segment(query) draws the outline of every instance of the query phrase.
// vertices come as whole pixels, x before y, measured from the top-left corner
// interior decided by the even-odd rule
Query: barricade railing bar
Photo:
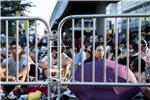
[[[62,50],[61,45],[62,40],[63,36],[62,35],[63,31],[62,30],[66,22],[70,21],[68,20],[72,20],[71,22],[72,32],[71,30],[72,40],[72,48],[71,46],[73,53],[72,52],[73,63],[72,61],[73,68],[72,77],[71,81],[67,82],[64,81],[60,81],[60,83],[59,85],[94,85],[109,86],[150,86],[150,84],[148,83],[142,83],[141,80],[141,59],[141,42],[140,44],[141,38],[141,19],[146,17],[150,17],[150,14],[109,14],[111,15],[103,14],[91,14],[87,15],[74,15],[68,16],[61,20],[60,24],[59,22],[58,31],[59,35],[58,40],[58,52],[59,50],[58,57],[59,57],[58,64],[58,69],[60,69],[61,69],[62,63],[61,65],[62,54],[60,51]],[[104,27],[104,31],[105,33],[103,34],[104,40],[103,39],[104,43],[104,70],[103,81],[101,82],[96,82],[94,78],[98,76],[95,76],[95,58],[96,57],[91,58],[94,59],[92,65],[92,81],[84,81],[84,78],[87,77],[83,75],[85,74],[84,67],[83,54],[84,46],[83,48],[84,42],[84,23],[84,19],[88,19],[91,18],[93,23],[93,27],[92,34],[94,38],[95,36],[96,19],[99,18],[101,18],[105,20]],[[129,44],[130,20],[132,18],[137,18],[139,23],[138,26],[138,41],[139,47],[138,52],[139,50],[138,60],[139,58],[138,65],[138,81],[137,83],[133,83],[129,82]],[[126,46],[127,52],[127,58],[126,77],[126,82],[118,82],[118,42],[118,18],[126,18],[127,26],[126,25],[127,32],[126,30],[127,38],[127,48]],[[105,48],[106,50],[107,34],[107,30],[106,19],[109,18],[114,18],[115,20],[115,28],[114,30],[116,34],[115,35],[115,81],[113,82],[108,82],[106,81],[107,77],[106,68],[106,53]],[[74,66],[75,66],[75,40],[75,21],[80,19],[81,21],[81,49],[82,53],[81,62],[81,82],[76,81],[75,78],[75,70],[76,70]],[[93,37],[92,47],[93,45],[93,55],[95,56],[95,40]],[[59,75],[60,80],[61,80],[61,71],[59,70],[58,77]],[[59,86],[58,87],[58,89],[61,87]],[[60,90],[57,92],[60,93]]]
[[[141,39],[142,31],[142,18],[150,17],[150,14],[88,14],[86,15],[72,15],[68,16],[61,20],[61,22],[59,23],[57,31],[58,31],[58,37],[57,44],[58,42],[58,47],[57,49],[59,53],[58,54],[59,59],[58,60],[58,67],[59,71],[58,74],[57,74],[60,81],[58,85],[58,93],[59,95],[61,91],[60,89],[61,85],[86,85],[113,86],[128,86],[126,87],[132,86],[139,87],[146,86],[150,86],[150,84],[141,82],[141,43],[142,37]],[[67,22],[67,25],[70,21],[71,25],[69,28],[71,29],[69,35],[71,35],[72,41],[69,41],[73,43],[72,44],[70,48],[72,48],[72,66],[71,64],[72,70],[72,75],[70,81],[61,81],[62,76],[60,68],[61,70],[62,66],[62,55],[61,50],[62,52],[62,47],[61,43],[63,42],[63,29],[65,26]],[[130,61],[130,46],[129,48],[130,40],[129,34],[130,36],[130,30],[131,20],[129,20],[133,18],[136,18],[138,21],[137,26],[139,27],[137,28],[138,36],[137,34],[138,40],[136,41],[138,44],[138,73],[137,82],[131,82]],[[96,60],[95,56],[96,56],[95,52],[96,47],[95,46],[96,28],[99,28],[96,26],[97,20],[98,19],[103,19],[104,21],[104,27],[103,42],[104,54],[102,59],[104,60],[103,65],[100,66],[104,66],[102,74],[103,72],[102,78],[103,76],[103,81],[97,81],[96,78]],[[108,65],[107,62],[108,61],[106,55],[107,37],[108,39],[107,31],[107,27],[108,27],[107,23],[108,23],[107,19],[108,19],[110,18],[114,19],[114,23],[115,43],[114,42],[115,48],[115,56],[114,54],[115,59],[113,59],[114,61],[114,65],[115,77],[113,81],[108,81],[107,68]],[[119,42],[119,31],[118,20],[119,18],[125,20],[126,20],[126,30],[125,34],[126,38],[126,58],[127,60],[125,68],[126,74],[125,72],[125,77],[124,77],[126,81],[124,82],[120,82],[118,78],[119,78],[119,67],[118,56]],[[84,51],[85,31],[86,29],[84,21],[87,19],[91,19],[93,24],[92,25],[91,27],[93,28],[91,32],[91,36],[93,36],[92,41],[92,55],[93,53],[92,60],[91,69],[92,75],[92,79],[86,80],[84,79],[88,76],[85,76],[87,72],[85,72],[86,67],[84,61]],[[77,71],[75,60],[76,62],[76,58],[77,52],[75,51],[76,49],[76,43],[75,45],[76,40],[75,36],[76,34],[80,34],[81,38],[80,45],[81,43],[81,49],[80,47],[81,53],[81,61],[79,65],[80,68],[79,68],[81,72],[79,73],[77,73],[81,75],[76,75],[76,69]],[[78,23],[80,19],[80,26],[79,27],[81,28],[80,32],[76,33],[76,21],[78,21]]]
[[[47,32],[46,36],[47,40],[47,51],[48,55],[52,54],[51,53],[51,50],[50,45],[52,41],[56,39],[56,35],[54,38],[54,35],[51,34],[51,29],[45,20],[39,17],[26,17],[22,16],[16,17],[11,17],[13,16],[7,17],[7,16],[5,17],[0,17],[0,21],[3,22],[4,22],[5,28],[5,41],[4,41],[6,44],[6,58],[0,59],[1,60],[0,64],[0,68],[5,63],[6,75],[2,76],[0,76],[0,85],[43,85],[48,87],[48,95],[47,99],[49,99],[50,100],[51,96],[51,83],[53,80],[51,77],[50,68],[51,70],[51,63],[50,61],[51,57],[52,56],[48,56],[48,76],[47,80],[40,80],[39,77],[40,76],[38,72],[39,68],[38,66],[39,61],[38,56],[39,49],[38,44],[38,34],[40,33],[37,33],[37,21],[42,23],[45,27],[45,29]],[[30,56],[29,57],[30,53],[29,49],[30,47],[31,46],[29,42],[30,28],[30,23],[32,23],[34,22],[33,26],[35,27],[34,36],[35,34],[35,40],[33,44],[34,46],[35,44],[35,62],[33,62]],[[20,24],[24,24],[25,20],[26,22],[26,27],[24,27],[26,31],[25,30],[26,40],[25,45],[22,42],[22,45],[27,47],[26,54],[23,56],[22,54],[20,58],[20,36],[21,35],[20,30],[23,30],[21,26],[20,28]],[[13,21],[15,26],[14,28],[16,33],[12,34],[15,36],[10,35],[9,29],[10,21],[12,22]],[[10,62],[11,62],[13,57],[17,57],[13,59],[16,61],[16,70],[11,69],[11,70],[16,71],[16,73],[12,72],[10,72],[10,68],[12,66]],[[33,70],[32,75],[33,73],[36,75],[32,77],[32,81],[29,79],[31,78],[29,72],[31,68],[31,63],[35,65],[34,71]],[[21,73],[25,73],[26,72],[21,72],[21,70],[27,71],[26,74],[25,80],[24,81],[20,80]],[[13,37],[16,43],[15,44],[16,47],[13,48],[11,44],[12,41],[9,40],[9,37]],[[17,50],[16,51],[16,54],[14,55],[11,53],[13,49]],[[14,78],[16,79],[14,81],[10,81],[10,76]],[[6,82],[5,80],[1,80],[2,77],[6,77]],[[0,56],[2,57],[2,52],[0,52]],[[22,59],[22,65],[20,64],[21,62],[21,60],[19,59]],[[24,46],[23,50],[24,51],[25,49],[26,48]],[[0,45],[1,43],[3,41],[0,41]],[[22,70],[20,66],[24,67],[22,68]],[[0,31],[0,35],[1,37],[1,33]],[[26,67],[26,66],[30,66],[30,67]],[[6,59],[6,60],[4,63],[4,61]],[[2,46],[1,44],[0,46]],[[14,47],[14,44],[13,45]],[[15,74],[12,74],[13,73]]]

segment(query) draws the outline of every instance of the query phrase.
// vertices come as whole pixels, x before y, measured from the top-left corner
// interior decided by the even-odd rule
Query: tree
[[[35,6],[31,4],[33,3],[32,2],[22,3],[23,0],[19,0],[17,1],[0,1],[1,3],[0,7],[1,9],[1,16],[25,16],[25,13],[23,12],[28,12],[27,8],[28,9],[30,7]],[[15,33],[15,31],[16,23],[13,21],[9,21],[9,35],[11,35]],[[5,30],[5,23],[3,20],[1,23],[1,29],[2,33],[6,33]]]
[[[20,15],[24,14],[22,12],[28,11],[27,10],[28,7],[32,7],[33,6],[32,3],[33,2],[23,3],[20,1],[1,1],[1,16],[15,16],[17,11],[21,14]]]

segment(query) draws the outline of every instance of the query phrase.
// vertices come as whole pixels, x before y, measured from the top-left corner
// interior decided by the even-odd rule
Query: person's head
[[[6,43],[4,42],[0,44],[2,45],[0,46],[5,47],[6,45]]]
[[[137,57],[133,59],[130,64],[130,69],[134,72],[138,72],[138,65],[139,65],[138,61],[138,57]],[[144,60],[143,59],[139,59],[141,60],[141,72],[144,72],[145,70],[146,64]]]
[[[144,52],[146,51],[147,46],[147,42],[145,40],[141,40],[141,51]]]
[[[20,54],[21,53],[23,52],[23,46],[20,41],[18,44],[18,47],[17,46],[17,42],[16,41],[12,41],[10,45],[11,53],[14,55],[16,55],[16,53]],[[17,48],[18,50],[18,52],[17,52]]]
[[[100,59],[103,58],[104,54],[104,49],[101,43],[97,42],[95,46],[95,57],[96,59]]]
[[[86,54],[88,59],[92,59],[92,46],[91,45],[87,47],[87,53]]]
[[[52,57],[55,59],[57,59],[57,46],[53,46],[51,50],[52,50]]]
[[[23,29],[23,33],[25,33],[25,29]]]
[[[55,59],[57,59],[57,51],[58,53],[57,49],[58,45],[57,46],[57,41],[54,41],[52,44],[52,48],[51,49],[52,53],[52,57]],[[65,48],[66,48],[64,44],[62,42],[61,47],[62,45],[61,52],[61,53],[64,52]]]

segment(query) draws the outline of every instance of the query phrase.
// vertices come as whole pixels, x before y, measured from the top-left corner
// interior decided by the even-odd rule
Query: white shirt
[[[52,65],[57,65],[57,60],[59,59],[54,59],[52,56],[51,60],[52,58]],[[66,60],[68,57],[65,53],[62,53],[62,60]],[[41,61],[47,61],[48,63],[48,56],[44,56],[46,57],[43,57]]]
[[[0,49],[0,53],[3,54],[7,53],[6,52],[6,48],[5,47],[1,47]]]
[[[147,62],[149,62],[149,63],[146,63],[147,68],[149,66],[150,68],[150,53],[150,49],[147,47],[145,52],[141,52],[141,55],[142,59],[146,61]]]
[[[30,43],[32,43],[34,39],[34,37],[30,35],[29,38]]]

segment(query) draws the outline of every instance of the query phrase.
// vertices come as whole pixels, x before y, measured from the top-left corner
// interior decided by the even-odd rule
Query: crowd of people
[[[38,50],[37,49],[36,51],[35,39],[34,35],[29,36],[29,49],[27,45],[27,40],[25,35],[25,31],[23,31],[20,35],[19,40],[20,38],[20,40],[17,48],[17,42],[13,41],[9,44],[8,59],[6,59],[6,43],[3,41],[1,41],[1,46],[0,50],[1,58],[0,73],[0,77],[2,81],[17,81],[15,80],[26,81],[28,72],[30,76],[35,77],[36,71],[35,73],[35,69],[36,57],[38,57],[38,78],[40,80],[44,80],[48,78],[48,65],[49,61],[48,48],[47,43],[48,41],[44,39],[38,40]],[[104,58],[105,51],[106,53],[106,59],[111,60],[115,60],[115,39],[113,34],[108,34],[107,37],[107,44],[105,50],[104,49],[104,42],[103,37],[99,36],[101,37],[96,36],[95,41],[95,45],[93,50],[93,37],[91,36],[85,36],[83,46],[81,44],[81,35],[76,38],[74,51],[73,49],[71,37],[65,36],[67,37],[63,37],[62,44],[61,58],[62,64],[61,68],[62,76],[62,81],[66,81],[71,80],[72,74],[72,67],[76,69],[82,64],[82,60],[85,63],[92,62],[94,57],[96,61]],[[141,82],[150,82],[150,55],[149,42],[143,39],[141,41],[141,75],[142,77]],[[130,53],[129,66],[131,70],[135,75],[138,81],[138,53],[139,55],[138,46],[137,34],[135,33],[133,34],[129,34],[134,38],[130,38],[129,51]],[[118,55],[117,59],[119,64],[127,65],[127,60],[126,62],[127,54],[127,49],[126,40],[125,36],[120,36],[118,43]],[[57,78],[57,74],[58,70],[57,62],[58,58],[57,41],[53,41],[53,42],[51,46],[51,51],[52,51],[50,55],[52,57],[50,62],[52,62],[52,67],[50,71],[52,76]],[[17,91],[21,88],[20,84],[10,88],[10,86],[1,86],[1,92],[6,91],[4,92],[9,92],[7,96],[9,99],[14,98],[12,99],[18,98],[15,96],[15,92]],[[149,94],[145,93],[143,94],[147,97],[149,97]],[[19,73],[17,73],[17,65],[19,68]],[[143,90],[150,90],[149,88],[144,88]],[[38,55],[35,54],[38,51]],[[8,74],[8,77],[6,77],[6,74]],[[94,49],[95,49],[94,54],[93,53]],[[75,65],[73,66],[73,61]],[[74,55],[74,60],[73,58]]]

